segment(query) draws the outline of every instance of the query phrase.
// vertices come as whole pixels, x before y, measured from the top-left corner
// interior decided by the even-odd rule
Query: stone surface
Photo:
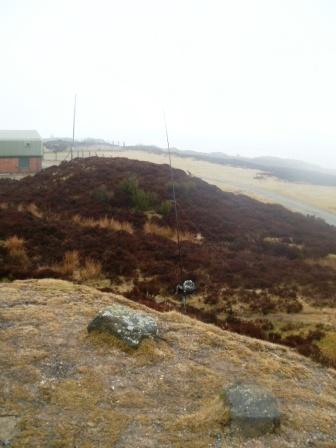
[[[159,335],[157,324],[155,320],[147,314],[139,312],[125,306],[119,305],[116,304],[103,309],[98,314],[90,323],[88,326],[88,333],[94,330],[103,331],[107,331],[124,341],[131,347],[138,347],[143,338]]]
[[[270,392],[257,385],[251,384],[234,384],[224,391],[224,398],[229,408],[230,412],[231,428],[235,431],[239,432],[246,437],[256,437],[268,433],[274,432],[280,425],[280,413],[277,402]]]
[[[8,415],[9,416],[0,416],[0,446],[10,446],[10,439],[14,436],[16,428],[17,422],[17,417]]]

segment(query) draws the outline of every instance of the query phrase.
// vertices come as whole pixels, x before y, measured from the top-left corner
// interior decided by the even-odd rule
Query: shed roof
[[[41,137],[40,136],[36,130],[0,130],[0,141],[28,141],[26,140],[33,141],[41,141]]]

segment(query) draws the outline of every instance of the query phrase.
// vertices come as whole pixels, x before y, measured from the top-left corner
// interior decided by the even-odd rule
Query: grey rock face
[[[10,439],[15,435],[18,418],[15,416],[7,415],[9,416],[0,416],[0,446],[6,446],[10,447],[11,446]]]
[[[159,336],[159,333],[156,321],[150,316],[144,313],[141,313],[125,306],[115,304],[100,311],[96,317],[92,320],[88,326],[88,333],[94,330],[103,331],[107,331],[124,341],[131,347],[138,347],[144,337]]]
[[[224,391],[224,398],[230,410],[231,428],[246,437],[256,437],[267,433],[274,432],[280,425],[280,419],[281,415],[276,400],[271,393],[257,385],[249,384],[234,384]]]

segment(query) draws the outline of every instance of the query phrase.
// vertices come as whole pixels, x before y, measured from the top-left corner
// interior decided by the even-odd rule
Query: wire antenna
[[[75,139],[75,131],[76,113],[76,108],[77,94],[75,94],[74,101],[73,121],[73,129],[72,138],[71,155],[71,161],[73,158],[74,145]]]
[[[167,145],[169,160],[171,179],[174,208],[175,213],[176,231],[178,249],[179,263],[179,282],[182,283],[183,279],[183,273],[182,258],[181,249],[180,230],[178,213],[176,197],[175,182],[172,164],[170,145],[169,138],[167,123],[165,112],[163,110],[163,115]]]

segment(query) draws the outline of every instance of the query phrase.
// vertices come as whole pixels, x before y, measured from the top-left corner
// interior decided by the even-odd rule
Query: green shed
[[[19,173],[33,173],[37,172],[41,169],[43,152],[42,147],[42,139],[36,130],[0,130],[0,173],[16,174]]]

